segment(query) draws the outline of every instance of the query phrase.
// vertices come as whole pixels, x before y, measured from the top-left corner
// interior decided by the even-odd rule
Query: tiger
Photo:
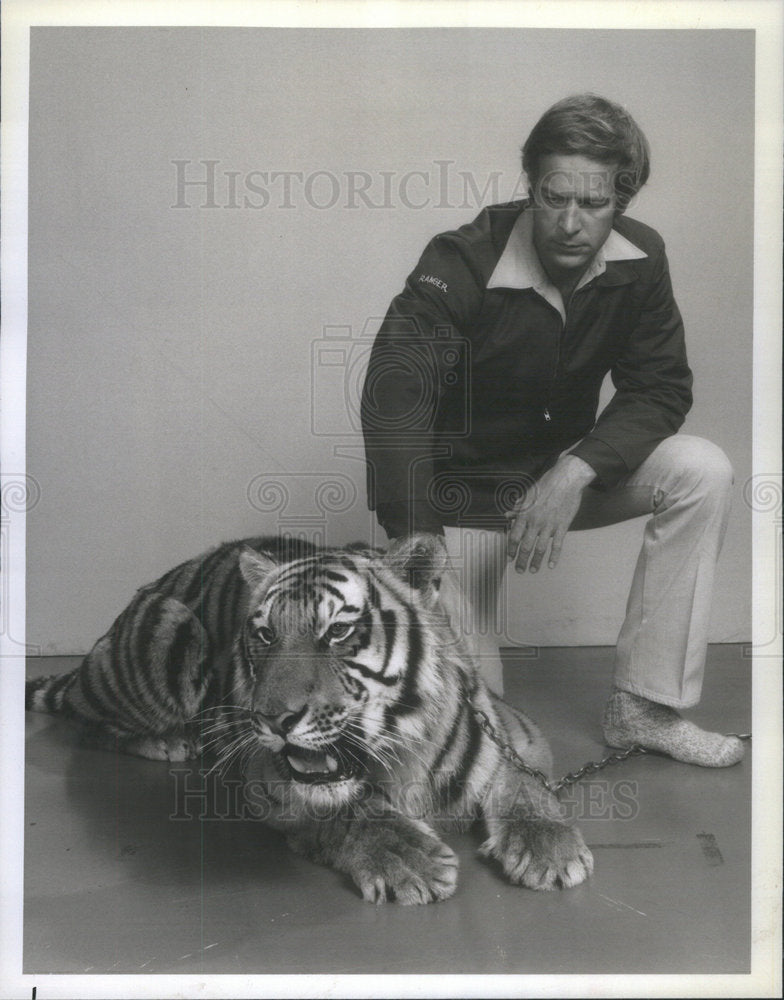
[[[533,770],[547,773],[553,765],[548,745],[536,724],[485,687],[467,646],[450,621],[441,598],[444,575],[453,572],[442,539],[436,535],[413,535],[393,541],[385,551],[358,544],[339,548],[282,538],[257,538],[228,543],[180,565],[137,592],[128,606],[72,673],[27,682],[26,707],[61,714],[79,726],[84,737],[103,747],[152,759],[183,761],[216,751],[219,760],[239,760],[250,813],[283,835],[292,851],[349,876],[366,902],[421,904],[449,899],[457,888],[458,858],[445,841],[443,831],[481,821],[487,834],[478,852],[499,868],[511,883],[539,891],[577,886],[592,874],[593,858],[577,826],[566,820],[559,802],[542,781],[511,763],[509,747]]]

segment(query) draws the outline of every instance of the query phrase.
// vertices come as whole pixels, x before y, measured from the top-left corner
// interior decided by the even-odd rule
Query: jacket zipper
[[[567,324],[567,320],[562,320],[562,324],[557,343],[555,360],[550,393],[558,377],[562,352],[562,345],[564,341]],[[549,398],[543,409],[543,416],[546,423],[550,423],[552,418],[549,407]],[[565,312],[568,320],[568,309],[574,297],[576,289],[569,298],[568,303],[564,303]]]
[[[546,423],[550,423],[552,418],[549,407],[549,397],[552,393],[553,388],[558,376],[561,358],[561,347],[565,332],[565,323],[562,322],[562,326],[557,340],[555,360],[553,370],[550,389],[548,393],[548,398],[543,410],[543,416]]]

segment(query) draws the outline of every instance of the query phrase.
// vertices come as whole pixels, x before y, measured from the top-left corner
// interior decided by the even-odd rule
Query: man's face
[[[615,168],[580,156],[552,154],[542,157],[539,164],[539,178],[533,191],[534,207],[534,243],[541,262],[553,281],[573,280],[584,271],[611,231],[616,209],[614,182]]]

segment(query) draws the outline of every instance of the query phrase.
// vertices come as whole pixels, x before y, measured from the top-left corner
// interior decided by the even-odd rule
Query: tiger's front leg
[[[422,904],[448,898],[455,892],[458,872],[458,859],[449,847],[424,823],[391,811],[386,803],[378,802],[378,809],[374,809],[371,801],[351,816],[314,821],[309,825],[288,832],[288,842],[292,850],[318,863],[328,865],[350,876],[359,889],[365,901],[377,903],[393,900],[403,904]]]
[[[562,808],[555,797],[534,779],[504,764],[497,783],[485,806],[485,819],[489,835],[479,852],[497,860],[510,881],[538,891],[577,886],[590,876],[593,870],[593,857],[577,827],[564,821]]]

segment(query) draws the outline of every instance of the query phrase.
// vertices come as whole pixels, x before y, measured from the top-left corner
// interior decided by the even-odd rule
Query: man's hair
[[[539,165],[541,157],[548,155],[579,155],[606,165],[616,165],[615,188],[618,212],[624,211],[632,197],[640,190],[647,180],[650,172],[650,151],[646,137],[630,114],[620,105],[592,94],[586,93],[565,98],[554,105],[540,118],[522,148],[522,165],[531,185],[535,187],[539,180]]]

